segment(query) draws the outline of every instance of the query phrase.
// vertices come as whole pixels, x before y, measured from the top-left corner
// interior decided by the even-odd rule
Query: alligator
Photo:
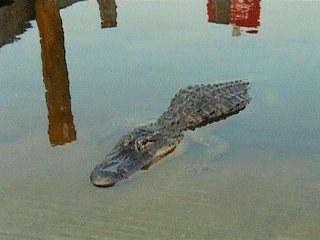
[[[214,122],[217,122],[237,113],[245,108],[251,99],[248,92],[249,88],[249,83],[244,81],[235,81],[222,83],[190,86],[179,91],[171,101],[167,110],[153,123],[135,128],[129,133],[124,135],[102,162],[93,169],[90,176],[90,180],[92,184],[98,187],[111,187],[121,180],[125,179],[138,170],[145,170],[175,150],[177,146],[183,138],[183,132],[189,130],[193,130]]]

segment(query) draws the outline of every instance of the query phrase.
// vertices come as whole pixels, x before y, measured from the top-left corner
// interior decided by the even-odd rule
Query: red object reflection
[[[260,24],[259,20],[260,12],[260,1],[258,0],[231,0],[231,4],[230,23],[232,24],[236,24],[237,26],[248,27],[252,27],[256,28],[261,25]]]
[[[257,28],[261,25],[259,20],[260,14],[260,0],[207,0],[207,8],[208,22],[218,23],[219,24],[232,24],[233,26],[253,28],[257,29],[247,31],[245,32],[252,33],[256,33],[258,32]]]

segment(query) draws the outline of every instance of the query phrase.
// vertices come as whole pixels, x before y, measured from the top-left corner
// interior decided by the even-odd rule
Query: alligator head
[[[134,129],[133,131],[123,136],[110,153],[106,156],[105,160],[96,166],[92,171],[90,176],[90,180],[92,184],[98,187],[108,187],[112,186],[119,181],[126,178],[134,172],[141,169],[147,169],[149,166],[158,161],[170,153],[173,152],[183,136],[180,132],[161,130],[154,125],[150,125]]]

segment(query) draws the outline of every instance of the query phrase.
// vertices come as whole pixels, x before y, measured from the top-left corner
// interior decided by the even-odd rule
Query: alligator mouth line
[[[141,170],[147,170],[151,167],[150,166],[158,162],[165,157],[171,153],[176,149],[176,145],[170,145],[168,146],[167,146],[159,150],[158,151],[156,155],[149,164],[146,165],[141,168]]]

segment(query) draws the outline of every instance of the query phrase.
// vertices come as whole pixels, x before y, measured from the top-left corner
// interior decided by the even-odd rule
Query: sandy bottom
[[[99,189],[89,185],[88,175],[94,164],[88,158],[102,159],[97,154],[99,146],[71,147],[67,151],[59,150],[43,153],[39,151],[28,151],[25,161],[21,161],[22,156],[17,156],[10,162],[4,161],[0,171],[1,181],[0,204],[0,239],[7,239],[219,239],[316,239],[320,234],[320,193],[319,156],[314,155],[298,154],[288,150],[262,145],[254,149],[230,143],[230,149],[214,162],[217,168],[209,168],[202,171],[189,171],[185,166],[196,160],[192,148],[188,148],[181,154],[169,156],[147,171],[140,173],[110,189]],[[199,157],[203,161],[204,155]]]

